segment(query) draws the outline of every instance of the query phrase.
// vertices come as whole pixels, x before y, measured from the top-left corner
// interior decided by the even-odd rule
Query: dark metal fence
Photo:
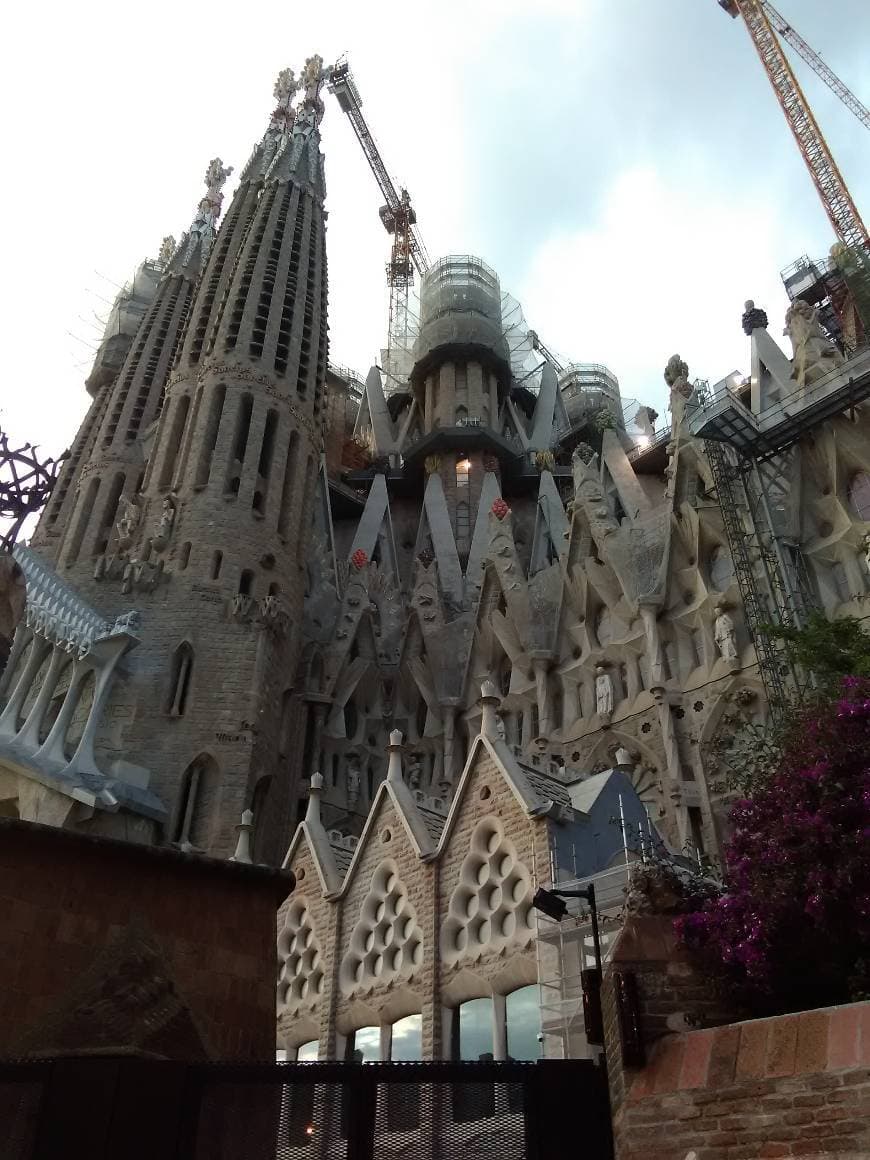
[[[0,1155],[5,1160],[63,1160],[80,1155],[97,1160],[415,1160],[612,1160],[612,1145],[606,1084],[601,1071],[588,1061],[508,1063],[193,1065],[133,1058],[76,1058],[0,1065]]]

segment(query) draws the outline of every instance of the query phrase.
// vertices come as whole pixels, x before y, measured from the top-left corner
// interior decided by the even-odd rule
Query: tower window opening
[[[470,531],[470,512],[468,503],[463,501],[457,504],[456,513],[456,544],[458,552],[462,555],[466,554],[469,549]]]
[[[299,456],[300,437],[298,431],[293,431],[290,438],[285,464],[278,523],[278,534],[282,537],[286,537],[289,531],[295,480]]]
[[[98,476],[89,481],[84,501],[78,513],[78,517],[74,528],[67,554],[66,563],[68,567],[73,565],[77,561],[91,513],[94,507],[100,487],[100,480]]]
[[[467,489],[469,486],[469,479],[471,467],[471,461],[466,457],[459,457],[456,462],[455,475],[456,489]]]
[[[241,484],[241,479],[250,431],[253,408],[253,397],[247,393],[242,396],[237,413],[235,432],[227,480],[226,493],[238,496]]]
[[[223,553],[220,551],[215,551],[212,557],[211,572],[210,574],[213,581],[219,579],[221,572],[223,560]]]
[[[186,710],[192,674],[194,654],[191,645],[186,641],[178,646],[173,657],[169,702],[167,712],[171,717],[182,717]]]
[[[170,431],[165,454],[159,479],[158,487],[165,488],[171,485],[190,405],[190,395],[183,395],[177,399],[172,413]]]
[[[216,444],[226,396],[226,384],[219,384],[213,392],[209,403],[208,414],[202,447],[196,470],[195,481],[195,486],[202,487],[208,484],[211,470],[213,455]]]
[[[254,577],[254,572],[250,570],[243,570],[240,576],[238,591],[240,595],[244,595],[249,596],[253,594]]]
[[[191,542],[185,542],[181,547],[179,553],[179,570],[183,571],[187,568],[189,564],[192,545]]]

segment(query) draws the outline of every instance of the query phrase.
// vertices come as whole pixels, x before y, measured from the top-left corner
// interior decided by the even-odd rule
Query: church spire
[[[225,167],[221,159],[217,157],[211,160],[205,174],[206,194],[200,201],[192,224],[166,262],[166,273],[170,275],[184,273],[196,277],[204,267],[214,241],[223,200],[222,189],[227,179],[233,172],[233,166]],[[172,240],[164,238],[164,244]]]

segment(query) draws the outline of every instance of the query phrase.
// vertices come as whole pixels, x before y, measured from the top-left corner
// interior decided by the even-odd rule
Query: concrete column
[[[492,998],[493,1002],[492,1010],[493,1018],[493,1053],[496,1061],[506,1061],[507,1055],[506,996],[502,994],[494,994]]]
[[[90,666],[84,666],[76,660],[70,684],[58,715],[45,741],[33,757],[66,765],[67,760],[63,747],[64,739],[79,700],[82,683],[90,670]]]
[[[59,677],[64,666],[69,660],[68,654],[58,647],[54,646],[46,675],[37,697],[26,719],[18,736],[19,743],[23,745],[38,747],[39,742],[38,738],[40,726],[50,703]]]
[[[94,669],[95,677],[95,685],[94,696],[80,741],[69,763],[69,768],[100,774],[93,750],[94,740],[108,696],[116,666],[125,650],[124,642],[120,639],[115,646],[115,651],[108,657],[103,665]]]
[[[28,692],[51,646],[48,642],[41,638],[35,637],[25,666],[0,717],[0,737],[13,738],[18,732],[17,721]]]

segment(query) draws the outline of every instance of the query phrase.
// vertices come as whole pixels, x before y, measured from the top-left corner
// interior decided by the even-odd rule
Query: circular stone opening
[[[390,828],[385,828],[380,835],[382,844],[388,844],[392,838],[392,834]]]
[[[491,796],[491,790],[489,786],[485,785],[480,788],[479,794],[479,798],[483,801],[488,800]]]
[[[306,873],[305,868],[300,868],[296,873],[296,878],[298,882],[304,880]]]

